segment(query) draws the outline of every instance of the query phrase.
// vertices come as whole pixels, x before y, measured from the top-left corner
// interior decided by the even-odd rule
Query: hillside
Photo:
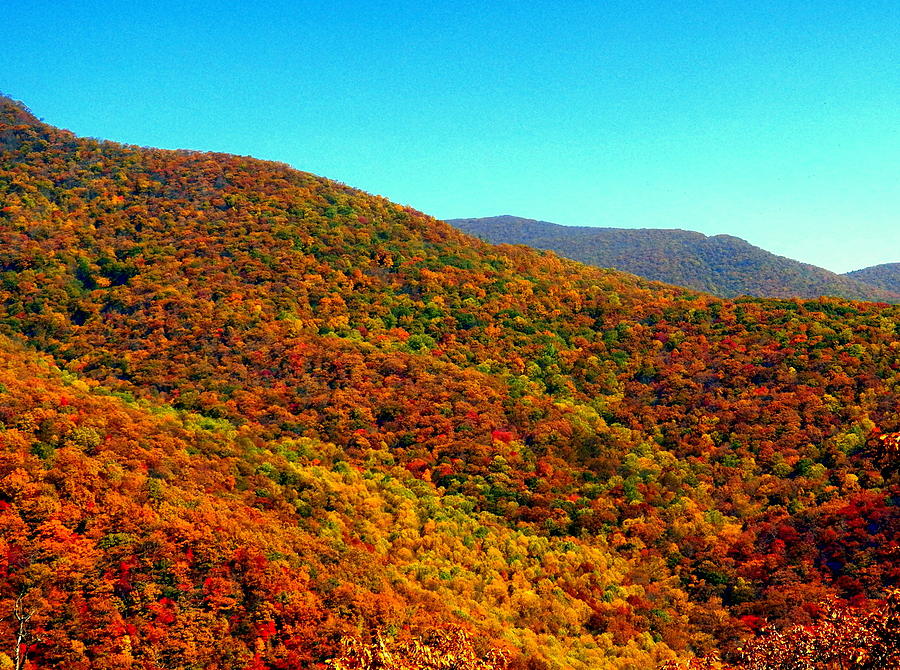
[[[900,487],[892,441],[878,438],[900,430],[900,308],[835,300],[723,300],[514,246],[491,247],[419,212],[284,165],[231,155],[141,148],[88,139],[40,123],[9,100],[0,103],[0,668],[16,654],[16,601],[30,613],[26,654],[40,668],[321,668],[354,644],[398,649],[460,630],[485,669],[504,653],[510,668],[653,668],[670,659],[720,653],[739,663],[738,648],[768,625],[824,627],[822,602],[836,596],[864,613],[878,609],[900,577]]]
[[[540,249],[552,250],[565,257],[599,267],[614,268],[651,279],[710,293],[722,297],[752,296],[813,298],[825,295],[855,299],[894,302],[900,301],[900,287],[866,283],[864,277],[854,274],[843,276],[818,267],[776,255],[754,246],[739,238],[726,235],[706,236],[698,232],[670,229],[626,229],[562,226],[557,224],[510,216],[471,219],[452,219],[447,222],[463,231],[492,243],[523,244]]]
[[[900,292],[900,263],[888,263],[865,268],[847,273],[844,275],[855,280],[863,281],[874,286],[893,292]]]

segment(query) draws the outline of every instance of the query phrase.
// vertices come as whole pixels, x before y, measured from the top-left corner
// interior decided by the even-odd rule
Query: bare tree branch
[[[15,670],[23,670],[26,660],[28,640],[31,636],[28,629],[28,625],[35,612],[26,610],[24,602],[26,593],[22,592],[16,599],[13,613],[15,618],[18,623],[18,628],[14,658],[14,666]]]

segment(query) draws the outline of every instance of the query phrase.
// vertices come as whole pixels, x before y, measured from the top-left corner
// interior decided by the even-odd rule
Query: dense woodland
[[[675,229],[628,229],[566,226],[507,215],[495,217],[468,219],[452,219],[447,221],[465,232],[492,243],[524,244],[541,249],[551,250],[567,258],[604,268],[614,268],[647,278],[731,298],[742,296],[817,298],[821,296],[834,296],[852,299],[900,302],[900,276],[895,268],[892,275],[882,266],[840,275],[819,267],[774,254],[731,235],[707,236],[697,232]]]
[[[846,276],[853,278],[895,293],[900,293],[900,263],[888,263],[865,268],[847,273]]]
[[[724,300],[518,247],[487,245],[417,211],[281,164],[230,155],[149,149],[79,138],[39,122],[21,106],[3,99],[0,115],[0,668],[264,668],[656,668],[664,665],[747,668],[896,667],[900,530],[899,439],[900,307],[835,299]],[[836,636],[861,642],[845,652],[823,642]],[[799,629],[811,640],[808,648],[790,647]]]

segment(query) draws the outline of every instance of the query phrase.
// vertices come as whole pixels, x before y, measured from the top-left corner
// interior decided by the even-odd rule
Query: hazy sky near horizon
[[[100,2],[88,0],[0,0],[0,88],[50,123],[84,135],[148,146],[222,151],[281,161],[446,218],[511,214],[572,225],[679,228],[736,235],[773,252],[840,271],[900,260],[900,6],[896,0],[736,1],[528,1],[437,2],[361,1],[224,3],[208,1]]]

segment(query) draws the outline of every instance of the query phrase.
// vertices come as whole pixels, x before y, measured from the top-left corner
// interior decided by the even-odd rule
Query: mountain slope
[[[3,334],[0,521],[3,525],[0,649],[14,648],[13,604],[23,593],[36,616],[32,659],[48,667],[191,667],[220,667],[291,668],[334,659],[342,638],[378,636],[395,645],[453,626],[470,632],[479,650],[508,649],[517,668],[652,668],[668,658],[733,651],[766,620],[781,626],[808,623],[829,595],[874,608],[898,576],[894,557],[900,538],[898,473],[876,436],[900,429],[900,351],[896,346],[898,308],[833,300],[728,302],[518,247],[491,247],[419,212],[283,165],[228,155],[146,149],[83,139],[27,118],[4,101],[0,113],[0,328]]]
[[[7,615],[11,599],[20,596],[31,617],[28,642],[40,641],[31,654],[44,667],[90,668],[171,667],[174,659],[189,667],[250,665],[257,641],[276,612],[257,606],[263,589],[280,596],[279,621],[327,647],[339,634],[353,631],[352,622],[330,618],[326,597],[314,588],[314,572],[354,575],[357,583],[364,571],[377,574],[378,567],[364,549],[339,552],[308,525],[297,527],[291,499],[274,493],[261,503],[260,490],[278,490],[272,472],[289,473],[299,481],[313,477],[306,468],[288,463],[283,455],[263,451],[252,457],[237,445],[250,438],[246,432],[226,438],[200,418],[169,410],[160,414],[110,396],[102,388],[62,374],[47,357],[34,355],[4,340],[0,342],[0,445],[0,526],[3,530],[0,548],[5,558],[0,600]],[[265,646],[270,656],[297,666],[314,660],[308,649]],[[346,598],[391,599],[387,592],[347,592]],[[314,507],[316,514],[333,514]]]
[[[869,267],[854,271],[849,272],[844,275],[850,278],[864,282],[883,289],[894,292],[900,292],[900,263],[888,263]]]
[[[692,231],[661,229],[630,229],[575,227],[509,216],[474,219],[452,219],[447,222],[468,233],[493,243],[525,244],[536,248],[552,250],[568,258],[599,267],[611,267],[651,279],[711,293],[723,297],[746,295],[773,297],[815,297],[827,295],[856,299],[897,302],[900,298],[900,291],[886,286],[868,284],[856,276],[842,276],[818,267],[772,254],[741,239],[726,235],[707,236]]]

